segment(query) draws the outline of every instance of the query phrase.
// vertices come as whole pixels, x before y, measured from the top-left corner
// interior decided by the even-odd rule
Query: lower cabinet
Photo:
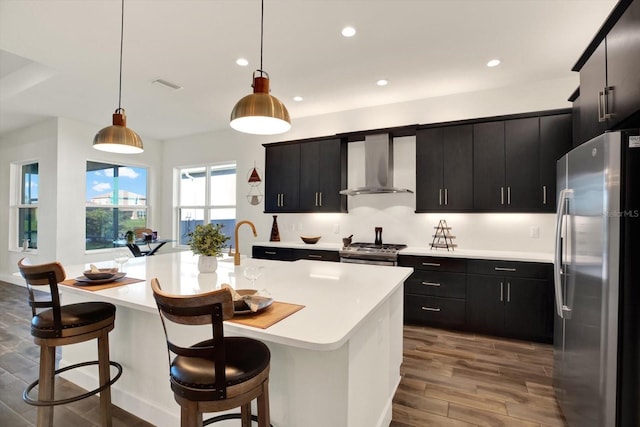
[[[285,261],[293,261],[301,259],[305,259],[321,261],[330,261],[339,262],[340,259],[338,251],[307,249],[302,249],[282,247],[260,246],[253,246],[252,251],[252,258]]]
[[[545,264],[472,260],[468,263],[466,312],[467,328],[476,332],[552,343],[553,335],[553,291],[550,279],[550,266]],[[479,272],[484,274],[473,274]]]
[[[471,260],[434,257],[400,256],[398,265],[414,267],[414,272],[404,283],[404,318],[406,323],[420,324],[549,343],[553,341],[553,305],[552,270],[550,264],[487,260]]]

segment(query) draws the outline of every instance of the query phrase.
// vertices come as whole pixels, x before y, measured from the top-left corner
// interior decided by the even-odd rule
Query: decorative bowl
[[[259,296],[255,295],[258,291],[254,289],[240,289],[235,292],[244,298],[240,300],[234,300],[234,314],[251,314],[260,312],[269,307],[273,303],[273,299],[269,297],[263,296]],[[257,311],[253,312],[249,306],[249,303],[257,305],[258,307]]]
[[[318,242],[320,240],[321,236],[312,236],[314,237],[308,236],[300,236],[304,243],[309,244],[314,244]]]
[[[97,280],[108,279],[114,276],[118,272],[118,268],[100,268],[98,273],[94,271],[88,270],[83,272],[84,276],[92,280]]]

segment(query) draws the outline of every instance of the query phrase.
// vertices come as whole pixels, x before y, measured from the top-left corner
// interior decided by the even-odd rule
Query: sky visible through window
[[[114,172],[113,168],[105,168],[86,172],[86,192],[87,202],[94,198],[105,194],[115,192],[116,183],[114,179]],[[117,182],[118,190],[123,190],[140,195],[146,198],[147,188],[146,190],[147,176],[147,169],[130,167],[119,167],[119,178]]]

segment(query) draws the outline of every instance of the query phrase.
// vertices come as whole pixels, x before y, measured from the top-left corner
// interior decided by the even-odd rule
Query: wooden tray
[[[265,329],[300,310],[306,306],[302,305],[292,304],[274,301],[273,304],[263,311],[250,315],[237,316],[227,321],[231,322],[241,324],[258,328]]]
[[[86,285],[86,282],[80,283],[73,279],[68,279],[59,283],[66,286],[92,291],[97,291],[117,287],[139,282],[143,282],[145,280],[139,279],[126,277],[119,280],[107,283],[103,283],[95,285]]]

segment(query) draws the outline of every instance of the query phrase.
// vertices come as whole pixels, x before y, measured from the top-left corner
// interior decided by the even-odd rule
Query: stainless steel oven
[[[392,244],[376,245],[373,243],[365,243],[357,242],[341,249],[339,252],[341,262],[376,265],[397,266],[398,253],[401,249],[406,248],[406,245],[400,244]]]

